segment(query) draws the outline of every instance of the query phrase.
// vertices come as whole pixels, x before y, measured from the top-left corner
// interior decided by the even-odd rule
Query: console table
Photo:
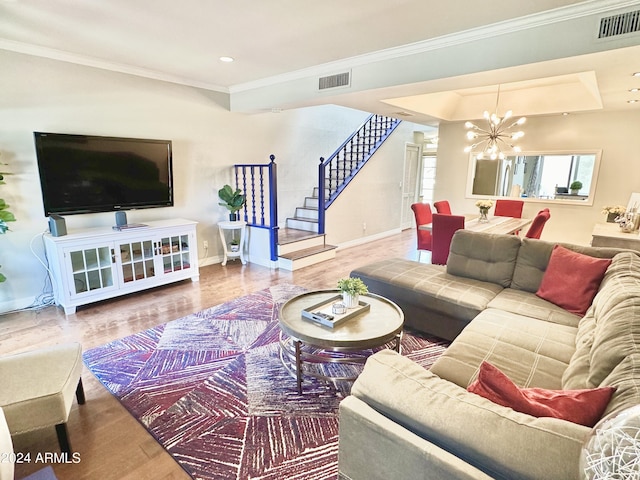
[[[63,236],[55,237],[48,233],[44,235],[44,242],[53,284],[56,304],[62,306],[66,314],[73,314],[78,306],[186,279],[199,280],[196,228],[197,222],[181,219],[148,222],[142,227],[117,231],[109,227],[79,230]]]
[[[630,249],[640,251],[640,236],[638,230],[628,233],[622,232],[618,224],[616,223],[607,223],[603,224],[596,224],[593,229],[592,234],[592,240],[591,245],[595,247],[609,247]]]

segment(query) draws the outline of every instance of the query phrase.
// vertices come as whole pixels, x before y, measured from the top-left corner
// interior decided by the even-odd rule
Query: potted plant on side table
[[[228,209],[230,213],[229,216],[230,221],[238,221],[238,211],[243,207],[246,200],[246,197],[239,188],[234,191],[230,185],[224,185],[218,192],[219,197],[222,201],[218,203]]]
[[[368,288],[360,278],[348,277],[350,278],[343,278],[338,281],[337,288],[342,294],[343,302],[347,308],[356,308],[359,304],[359,295],[364,295],[368,293]]]

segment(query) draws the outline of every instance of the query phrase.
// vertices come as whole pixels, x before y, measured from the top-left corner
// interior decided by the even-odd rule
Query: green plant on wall
[[[5,234],[9,229],[7,222],[16,221],[14,214],[8,211],[9,206],[4,199],[0,198],[0,234]],[[5,185],[6,183],[4,180],[5,176],[10,174],[6,172],[0,172],[0,185]],[[5,281],[6,277],[0,272],[0,283]]]

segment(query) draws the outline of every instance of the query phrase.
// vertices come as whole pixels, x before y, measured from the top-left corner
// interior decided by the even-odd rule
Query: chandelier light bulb
[[[521,117],[521,119],[520,117],[516,123],[519,125],[523,125],[526,121],[526,117]]]

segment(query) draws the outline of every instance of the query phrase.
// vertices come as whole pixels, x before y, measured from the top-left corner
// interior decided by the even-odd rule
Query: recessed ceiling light
[[[230,63],[234,61],[234,58],[232,57],[226,56],[222,56],[218,58],[221,62]]]
[[[640,88],[632,88],[628,90],[630,91],[629,92],[635,93],[636,92],[640,91]]]
[[[640,72],[636,72],[631,75],[635,77],[640,77]]]
[[[571,114],[568,112],[563,112],[562,114],[563,116],[567,116]]]
[[[639,101],[637,100],[633,99],[635,100],[628,100],[628,103],[633,104],[633,103],[637,103]]]

